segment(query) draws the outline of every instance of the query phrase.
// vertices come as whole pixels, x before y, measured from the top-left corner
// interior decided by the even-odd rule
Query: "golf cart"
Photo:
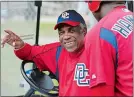
[[[56,75],[55,75],[50,72],[49,76],[47,73],[42,73],[44,72],[39,71],[34,62],[30,61],[24,60],[21,65],[21,72],[24,78],[28,83],[30,85],[30,89],[28,91],[25,95],[24,97],[31,97],[34,93],[36,91],[41,92],[39,93],[49,96],[47,95],[52,96],[58,96],[58,84],[56,85],[54,81],[54,80],[58,82],[57,79]],[[36,36],[36,41],[35,45],[38,45],[39,28],[40,15],[41,1],[35,1],[35,5],[38,7],[37,20]],[[25,71],[25,68],[24,68],[27,63],[33,63],[33,65],[34,65],[32,70],[31,71],[30,75],[28,76]],[[129,3],[128,1],[128,8],[133,11],[133,5],[132,7],[133,3],[132,5],[133,2],[131,2]]]

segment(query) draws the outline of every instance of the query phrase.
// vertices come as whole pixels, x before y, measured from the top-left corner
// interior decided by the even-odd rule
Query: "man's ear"
[[[83,30],[84,36],[87,34],[87,29],[85,27]]]

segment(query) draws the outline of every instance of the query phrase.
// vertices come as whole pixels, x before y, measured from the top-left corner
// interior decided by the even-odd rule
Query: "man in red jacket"
[[[99,75],[103,73],[96,71],[98,70],[103,71],[103,67],[102,69],[101,66],[95,67],[94,64],[89,64],[89,60],[91,59],[92,61],[92,57],[88,57],[91,52],[86,53],[85,47],[84,38],[87,32],[87,30],[86,25],[84,20],[80,14],[73,10],[67,10],[62,13],[59,17],[56,24],[54,29],[58,29],[59,38],[60,42],[53,43],[40,46],[32,46],[29,44],[22,41],[16,34],[9,30],[5,30],[5,32],[9,34],[3,38],[2,45],[4,46],[5,43],[7,43],[15,48],[15,52],[16,56],[23,60],[31,60],[35,62],[37,66],[40,70],[48,70],[55,74],[59,71],[59,96],[113,96],[114,94],[114,85],[110,86],[106,84],[100,79],[105,79],[105,76],[101,76],[102,78]],[[57,62],[56,64],[57,55],[57,51],[59,55],[60,54],[58,62]],[[110,77],[111,82],[114,82],[114,77]],[[90,72],[90,68],[94,69],[94,72]],[[92,83],[96,80],[97,84]],[[58,66],[57,67],[57,63],[58,63]],[[96,48],[94,49],[99,49],[97,48]]]
[[[132,96],[133,91],[133,75],[132,50],[132,34],[134,31],[134,17],[132,12],[126,8],[124,0],[107,1],[97,0],[99,1],[94,0],[90,0],[89,2],[88,0],[88,6],[98,22],[87,34],[85,40],[85,48],[89,54],[89,56],[87,56],[91,59],[89,61],[91,73],[95,73],[99,72],[98,79],[99,79],[110,87],[111,86],[115,86],[115,96]],[[92,83],[91,81],[91,87],[99,83],[95,79]],[[113,83],[113,81],[114,76],[115,77],[115,81]],[[94,67],[91,66],[94,64]],[[100,69],[97,68],[102,68]]]

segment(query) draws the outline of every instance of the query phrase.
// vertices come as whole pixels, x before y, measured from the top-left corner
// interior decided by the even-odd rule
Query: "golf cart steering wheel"
[[[31,72],[29,76],[26,74],[24,66],[26,65],[24,64],[31,63],[35,63],[32,61],[23,61],[21,65],[21,72],[25,80],[29,83],[30,87],[29,91],[26,93],[24,97],[28,97],[32,96],[32,94],[36,91],[37,91],[43,94],[51,96],[58,96],[58,86],[54,86],[54,84],[52,80],[53,79],[55,80],[56,79],[55,75],[51,73],[48,75],[40,71],[39,70],[38,68],[34,68]]]

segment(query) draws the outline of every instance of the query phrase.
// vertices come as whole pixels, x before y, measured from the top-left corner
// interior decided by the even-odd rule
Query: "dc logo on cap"
[[[65,12],[63,12],[61,17],[65,19],[68,18],[69,18],[69,13]]]

